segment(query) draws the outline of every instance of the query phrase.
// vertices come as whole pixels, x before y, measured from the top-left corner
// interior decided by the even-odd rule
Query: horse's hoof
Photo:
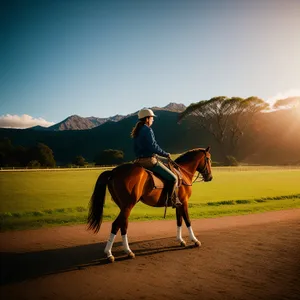
[[[201,247],[201,242],[197,240],[195,243],[195,247]]]
[[[115,260],[114,256],[112,255],[108,257],[107,258],[107,259],[109,263],[113,263]]]
[[[185,241],[181,241],[180,246],[182,247],[186,247],[186,242]]]
[[[133,259],[135,258],[135,254],[133,252],[129,252],[128,254],[128,258]]]

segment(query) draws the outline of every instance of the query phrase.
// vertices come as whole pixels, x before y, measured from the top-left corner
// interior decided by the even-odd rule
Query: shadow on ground
[[[12,253],[0,252],[1,271],[1,286],[8,284],[14,283],[36,278],[42,276],[83,269],[92,266],[103,265],[109,263],[103,253],[106,243],[96,243],[98,244],[93,244],[60,249],[40,251],[39,252],[19,253]],[[136,255],[137,256],[142,256],[151,255],[164,252],[173,251],[178,251],[194,247],[194,245],[188,246],[184,248],[174,243],[174,239],[165,238],[147,241],[134,242],[130,244],[131,248]],[[121,242],[114,243],[113,253],[116,262],[128,259],[122,250]],[[157,248],[157,241],[160,246]]]

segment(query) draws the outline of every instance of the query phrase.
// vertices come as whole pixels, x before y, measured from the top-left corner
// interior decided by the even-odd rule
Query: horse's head
[[[198,167],[197,165],[197,170],[202,176],[204,181],[211,181],[213,177],[211,171],[211,156],[209,150],[210,152],[210,147],[205,148],[207,149],[201,151],[202,156],[201,157],[199,160]]]
[[[180,170],[185,170],[185,173],[193,176],[196,171],[198,171],[202,176],[204,181],[211,181],[213,177],[212,178],[211,169],[211,162],[210,147],[205,148],[207,149],[202,148],[198,148],[190,150],[184,153],[178,157],[176,158],[175,163],[182,169]]]

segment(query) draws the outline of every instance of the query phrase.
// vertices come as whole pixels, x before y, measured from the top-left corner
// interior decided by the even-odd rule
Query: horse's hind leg
[[[129,246],[128,239],[127,235],[128,221],[129,216],[132,209],[132,207],[131,207],[124,210],[124,218],[122,219],[123,221],[121,225],[121,232],[123,247],[125,252],[128,256],[130,258],[134,258],[135,256],[135,255],[132,251]]]
[[[130,258],[134,258],[135,256],[134,254],[131,250],[128,243],[127,232],[128,222],[128,218],[130,214],[132,208],[124,208],[126,209],[121,209],[121,210],[118,216],[112,224],[112,228],[110,236],[105,248],[104,252],[107,256],[108,260],[112,262],[114,261],[114,257],[112,254],[112,247],[117,233],[118,233],[119,229],[121,229],[122,240],[123,246],[125,252],[128,256]]]
[[[112,249],[115,238],[120,228],[121,224],[122,214],[122,210],[112,224],[112,227],[110,235],[105,248],[104,251],[105,255],[106,253],[107,259],[111,262],[113,262],[115,259],[113,255],[112,254]]]
[[[108,240],[106,246],[104,250],[105,255],[106,253],[107,258],[110,262],[114,262],[114,257],[112,254],[112,247],[117,233],[119,229],[116,225],[111,227],[113,228],[112,229]],[[116,198],[113,192],[113,190],[110,190],[111,195],[114,200],[115,203],[117,198]],[[116,220],[112,223],[115,224],[119,223],[117,221],[119,217],[119,215]]]
[[[110,236],[107,242],[106,246],[104,250],[105,255],[106,253],[107,259],[111,262],[115,261],[114,260],[114,256],[113,256],[111,251],[112,249],[113,244],[116,236],[117,235],[111,232]]]

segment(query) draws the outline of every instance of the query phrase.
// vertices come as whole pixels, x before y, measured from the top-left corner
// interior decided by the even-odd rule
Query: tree
[[[41,167],[40,163],[36,160],[33,160],[29,162],[27,166],[30,168],[40,168]]]
[[[5,137],[0,140],[0,165],[1,167],[6,166],[13,166],[15,161],[14,156],[14,151],[15,149],[11,142],[11,140]]]
[[[228,163],[226,156],[236,156],[239,142],[246,128],[249,127],[254,116],[260,112],[269,108],[269,105],[261,99],[254,97],[250,97],[245,99],[237,97],[230,98],[223,96],[219,96],[193,104],[186,108],[186,110],[179,115],[179,121],[180,121],[189,116],[193,117],[194,121],[199,126],[203,128],[213,135],[213,136],[219,145],[223,158],[223,162]]]
[[[80,155],[78,156],[77,156],[73,159],[72,164],[79,166],[84,166],[86,163],[85,158]]]
[[[9,139],[5,138],[4,138],[0,140],[0,166],[20,167],[21,166],[23,167],[27,165],[29,160],[28,159],[28,151],[25,147],[21,146],[14,146]]]
[[[39,162],[41,166],[46,167],[55,167],[56,163],[54,158],[53,151],[46,145],[42,143],[38,143],[37,146],[34,147],[30,149],[30,160],[35,160]]]
[[[22,146],[16,146],[14,150],[14,156],[16,160],[18,163],[18,165],[23,167],[27,166],[27,165],[29,161],[28,153],[28,149]]]
[[[109,149],[105,150],[104,150],[95,157],[95,165],[116,165],[122,163],[124,159],[124,155],[123,151],[119,150]]]

